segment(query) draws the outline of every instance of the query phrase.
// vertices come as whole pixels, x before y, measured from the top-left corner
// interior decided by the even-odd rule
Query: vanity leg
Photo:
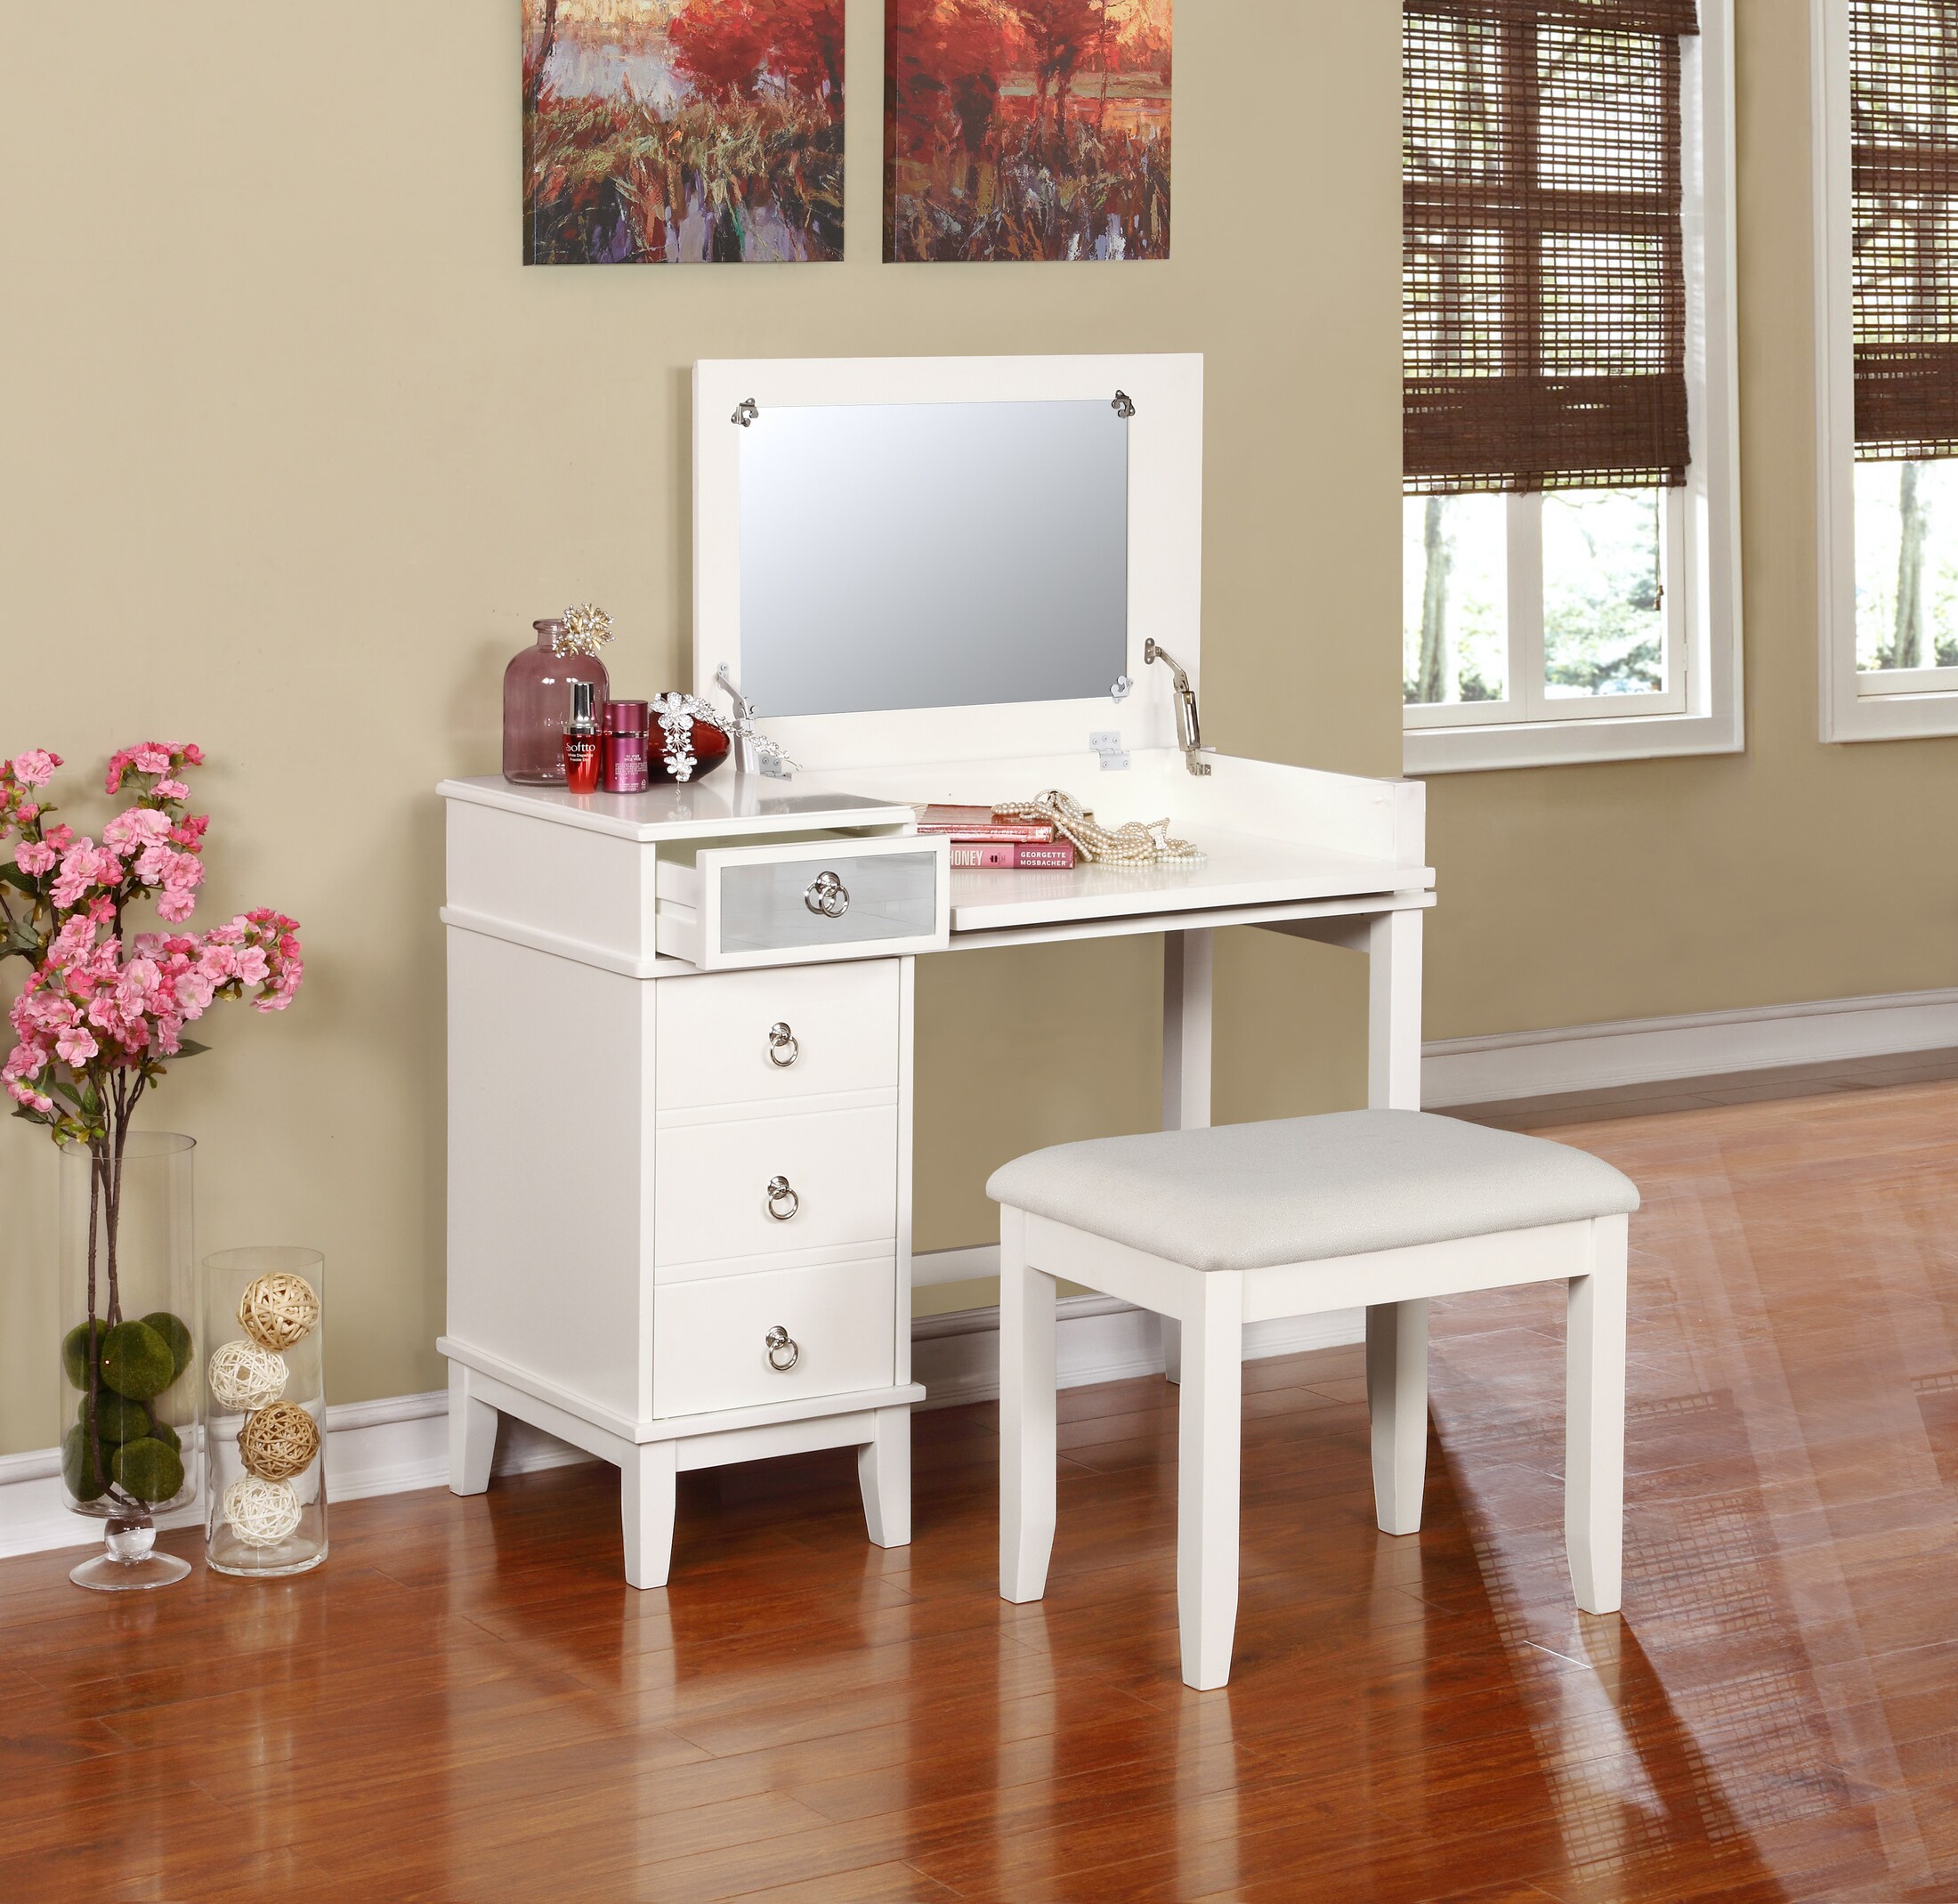
[[[1211,1120],[1213,936],[1209,929],[1164,934],[1162,1100],[1161,1128],[1181,1130],[1208,1127]],[[1167,1380],[1175,1384],[1181,1380],[1181,1325],[1175,1317],[1160,1318]]]
[[[621,1500],[626,1576],[630,1585],[642,1590],[666,1586],[668,1577],[676,1511],[677,1441],[669,1439],[635,1445],[621,1463]]]
[[[1380,914],[1369,921],[1366,944],[1370,957],[1369,1061],[1369,1107],[1419,1110],[1420,1103],[1420,1056],[1422,1000],[1422,913],[1417,909]]]
[[[461,1362],[449,1361],[449,1445],[450,1489],[460,1496],[484,1493],[489,1486],[499,1420],[497,1409],[470,1395],[470,1371]]]
[[[907,1546],[911,1539],[910,1415],[909,1406],[877,1409],[874,1438],[858,1449],[858,1471],[869,1538],[872,1544],[886,1548]]]

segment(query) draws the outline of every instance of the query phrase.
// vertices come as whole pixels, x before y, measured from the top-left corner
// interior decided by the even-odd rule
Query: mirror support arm
[[[723,660],[717,668],[714,681],[729,695],[734,717],[745,729],[752,720],[753,710],[733,682],[728,662]],[[757,752],[751,736],[745,731],[737,735],[735,742],[735,766],[738,774],[754,774],[758,767]]]
[[[1211,764],[1201,758],[1202,741],[1197,701],[1185,668],[1152,638],[1145,640],[1144,657],[1145,666],[1160,660],[1172,670],[1177,743],[1184,754],[1188,772],[1197,777],[1211,774]]]

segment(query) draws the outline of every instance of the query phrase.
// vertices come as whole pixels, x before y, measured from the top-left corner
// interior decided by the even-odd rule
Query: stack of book
[[[1077,864],[1074,842],[1057,834],[1053,823],[999,815],[987,806],[934,805],[919,808],[918,833],[950,837],[951,865],[955,869],[1068,870]]]

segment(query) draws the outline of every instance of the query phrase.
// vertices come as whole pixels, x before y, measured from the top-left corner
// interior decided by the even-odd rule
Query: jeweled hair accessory
[[[560,657],[571,654],[595,660],[600,651],[611,638],[611,617],[595,604],[587,603],[570,605],[564,612],[562,628],[552,636],[552,652]]]
[[[777,743],[757,732],[749,716],[731,717],[698,696],[673,692],[655,698],[650,707],[662,734],[662,757],[667,769],[676,782],[688,782],[697,763],[692,742],[693,723],[703,722],[727,734],[732,741],[748,741],[755,747],[758,758],[792,767],[793,764]]]

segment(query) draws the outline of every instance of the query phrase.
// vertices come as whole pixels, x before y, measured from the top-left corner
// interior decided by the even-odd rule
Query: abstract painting
[[[522,0],[525,263],[536,265],[830,261],[843,256],[844,0]]]
[[[885,251],[886,261],[1161,259],[1169,255],[1172,0],[887,0]]]

